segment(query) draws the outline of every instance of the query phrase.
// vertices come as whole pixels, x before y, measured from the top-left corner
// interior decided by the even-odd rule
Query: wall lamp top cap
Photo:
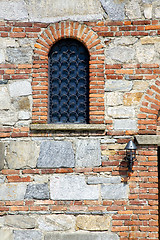
[[[130,140],[127,144],[125,148],[127,150],[136,150],[137,148],[135,144],[134,144],[132,140]]]

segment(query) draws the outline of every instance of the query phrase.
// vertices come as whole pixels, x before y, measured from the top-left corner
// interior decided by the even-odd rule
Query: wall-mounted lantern
[[[136,160],[136,151],[137,147],[136,146],[131,139],[127,144],[125,148],[126,150],[126,158],[128,162],[128,170],[129,172],[133,172],[132,168],[133,166],[134,160]]]

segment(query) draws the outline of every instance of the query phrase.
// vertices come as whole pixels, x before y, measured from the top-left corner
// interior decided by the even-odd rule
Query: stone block
[[[31,118],[31,113],[27,111],[20,111],[18,115],[18,119],[21,120],[27,120]]]
[[[5,147],[3,142],[0,142],[0,170],[4,168],[4,164],[5,152]]]
[[[16,123],[18,119],[17,112],[13,111],[15,112],[11,111],[1,110],[0,113],[0,125],[8,125],[12,126]]]
[[[134,59],[135,57],[135,49],[132,47],[122,46],[119,46],[111,48],[108,50],[108,54],[111,58],[113,60],[123,63],[127,62],[127,63]]]
[[[77,1],[77,0],[68,1],[58,0],[59,1],[53,0],[26,0],[26,5],[28,12],[30,21],[47,22],[49,22],[48,23],[67,19],[78,20],[83,20],[87,21],[93,19],[100,18],[98,19],[102,18],[102,11],[101,6],[99,1],[92,0],[88,0],[86,4],[86,0],[81,0]]]
[[[4,184],[0,184],[0,200],[24,200],[24,196],[26,191],[26,183],[16,183],[18,184],[10,183],[11,184],[4,183],[6,184],[2,183]]]
[[[139,43],[137,44],[136,45],[136,57],[139,63],[151,63],[154,59],[156,55],[155,48],[154,50],[154,45],[150,45],[150,47],[147,46],[149,45],[142,45]]]
[[[107,112],[108,116],[112,117],[113,118],[131,118],[135,117],[135,111],[133,107],[129,107],[119,106],[117,107],[108,107]]]
[[[123,92],[130,91],[132,89],[132,85],[133,85],[132,81],[118,80],[107,80],[106,83],[105,91],[110,92],[110,91],[114,92],[115,91],[119,91]]]
[[[88,167],[97,166],[101,165],[101,153],[100,144],[99,140],[95,140],[91,139],[93,140],[77,140],[76,143],[76,167]]]
[[[6,52],[6,58],[9,63],[16,64],[20,64],[31,63],[32,59],[32,49],[28,47],[24,48],[15,48],[7,47]]]
[[[18,99],[18,106],[19,110],[31,110],[31,105],[29,97],[20,97],[22,98]]]
[[[88,184],[93,184],[91,185],[98,184],[117,184],[121,183],[121,177],[119,176],[108,177],[104,177],[90,176],[89,178],[88,176],[87,183]]]
[[[19,81],[21,80],[14,82],[10,84],[9,85],[9,92],[11,97],[16,98],[21,96],[25,96],[30,95],[32,94],[31,83],[28,81]]]
[[[49,193],[48,184],[44,183],[46,184],[28,184],[27,187],[25,195],[25,199],[49,199]]]
[[[128,2],[129,3],[125,5],[126,12],[126,16],[130,19],[141,19],[142,17],[141,12],[140,5],[138,0],[132,0]]]
[[[139,104],[143,95],[143,93],[141,92],[136,92],[132,93],[125,93],[123,97],[123,99],[124,105],[129,106],[135,105],[135,106]]]
[[[156,7],[155,10],[155,16],[156,20],[158,18],[160,18],[160,7]]]
[[[69,215],[71,216],[67,215],[59,214],[57,218],[57,215],[55,214],[51,215],[40,216],[38,219],[39,229],[46,232],[58,231],[62,231],[73,230],[74,232],[75,226],[75,216]]]
[[[117,234],[113,233],[107,233],[109,232],[104,233],[98,232],[99,233],[94,233],[88,232],[90,233],[81,232],[77,232],[75,233],[46,233],[44,237],[44,240],[119,240],[119,238]]]
[[[140,80],[136,80],[135,82],[134,80],[133,89],[133,90],[140,91],[144,92],[148,87],[149,86],[149,82],[145,80],[145,81]]]
[[[88,186],[85,181],[85,177],[81,176],[65,175],[67,176],[55,175],[57,176],[52,176],[50,180],[50,187],[51,199],[56,200],[86,200],[84,199],[93,200],[98,200],[99,196],[99,191],[98,186]]]
[[[11,141],[7,148],[6,160],[9,168],[12,169],[32,168],[35,168],[37,163],[37,161],[39,154],[40,149],[36,142],[32,141]]]
[[[123,102],[122,98],[123,99],[122,93],[118,92],[107,92],[105,96],[106,96],[106,105],[109,106],[114,106],[121,105]]]
[[[28,14],[26,10],[25,1],[21,0],[1,0],[0,17],[0,19],[13,20],[23,20],[28,19]]]
[[[8,91],[6,87],[0,87],[0,110],[9,110],[11,107],[10,97]]]
[[[138,40],[138,38],[133,36],[122,36],[120,37],[116,37],[113,42],[111,46],[113,47],[114,46],[130,46],[135,44]]]
[[[14,230],[14,240],[42,240],[42,233],[40,231],[36,230]]]
[[[94,231],[105,231],[109,229],[110,225],[110,217],[108,216],[100,216],[94,215],[96,216],[90,215],[79,215],[78,217],[77,215],[76,222],[76,228],[81,230]]]
[[[9,215],[5,217],[5,225],[9,227],[15,228],[26,229],[32,229],[36,228],[37,224],[36,225],[36,220],[33,218],[29,216],[17,215]]]
[[[4,63],[5,61],[5,51],[2,49],[0,49],[0,63]]]
[[[9,229],[0,229],[0,239],[5,240],[13,240],[13,231]]]
[[[120,184],[116,184],[104,185],[101,186],[101,193],[102,199],[114,200],[123,199],[127,199],[128,197],[128,185],[121,183]]]
[[[120,130],[122,131],[125,130],[123,131],[128,130],[137,130],[137,121],[133,119],[115,119],[114,122],[114,130]]]
[[[146,19],[151,19],[152,17],[152,4],[145,4],[144,7],[144,15]]]
[[[125,14],[124,3],[120,1],[116,1],[118,2],[111,0],[100,0],[101,3],[104,9],[108,15],[111,20],[123,20],[125,18]]]
[[[147,37],[143,37],[139,40],[141,40],[141,44],[143,45],[147,44],[151,44],[160,43],[160,37],[155,37],[145,36]]]
[[[38,159],[37,166],[39,168],[50,168],[69,167],[74,167],[75,163],[74,154],[71,142],[63,141],[45,141],[41,143],[40,150],[40,154]]]

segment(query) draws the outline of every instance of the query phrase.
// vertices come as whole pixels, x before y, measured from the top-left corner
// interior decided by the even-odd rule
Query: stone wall
[[[137,159],[134,163],[132,174],[128,172],[125,149],[126,143],[137,135],[155,135],[159,133],[160,87],[159,72],[160,60],[160,6],[159,1],[135,0],[117,1],[105,0],[73,1],[53,1],[1,0],[0,19],[0,145],[0,239],[8,240],[29,240],[120,240],[142,239],[158,240],[158,174],[157,145],[137,144]],[[70,125],[48,125],[48,54],[53,44],[62,38],[74,38],[82,42],[88,50],[90,55],[89,96],[90,101],[89,110],[89,124],[81,126]]]

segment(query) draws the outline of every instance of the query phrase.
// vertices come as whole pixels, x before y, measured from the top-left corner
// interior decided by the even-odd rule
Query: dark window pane
[[[82,43],[76,40],[72,39],[64,39],[57,42],[51,49],[49,56],[49,123],[88,123],[89,119],[89,55],[88,51]]]

